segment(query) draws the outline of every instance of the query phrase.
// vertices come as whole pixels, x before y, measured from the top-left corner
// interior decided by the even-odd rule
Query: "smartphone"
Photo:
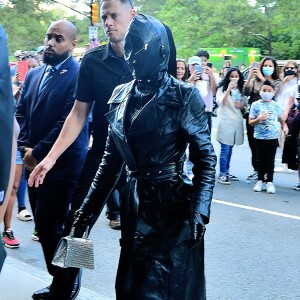
[[[212,63],[208,62],[207,65],[208,67],[212,68],[213,67]]]
[[[28,71],[28,61],[19,61],[17,65],[17,72],[19,73],[19,77],[18,78],[20,82],[24,82],[26,75]]]
[[[201,74],[202,72],[202,65],[196,65],[195,68],[196,72]]]
[[[259,63],[257,62],[253,62],[252,65],[252,67],[257,68],[259,67]]]
[[[238,83],[236,82],[238,82],[237,78],[232,78],[232,80],[231,80],[233,84],[233,88],[236,89],[238,87]]]

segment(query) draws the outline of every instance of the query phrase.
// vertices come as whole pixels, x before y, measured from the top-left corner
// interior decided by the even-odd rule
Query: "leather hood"
[[[125,59],[127,62],[134,78],[141,81],[150,80],[153,78],[157,78],[160,73],[167,71],[169,58],[169,43],[167,33],[165,27],[160,21],[150,16],[139,14],[132,20],[127,31],[125,38],[124,51],[125,49]]]

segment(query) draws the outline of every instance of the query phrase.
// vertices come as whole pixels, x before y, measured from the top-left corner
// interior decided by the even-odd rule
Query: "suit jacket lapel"
[[[38,95],[39,86],[42,78],[42,76],[40,77],[39,84],[37,87],[35,95],[35,97],[38,97],[36,103],[36,104],[34,108],[35,110],[39,104],[44,100],[48,98],[47,97],[49,93],[53,88],[53,87],[56,83],[56,82],[62,78],[62,76],[66,76],[72,62],[73,57],[70,57],[53,75],[46,87],[44,89],[39,96]]]
[[[38,103],[38,93],[40,84],[46,69],[46,65],[43,65],[42,67],[38,69],[37,73],[35,75],[33,82],[34,86],[33,87],[32,97],[31,108],[31,112],[35,109]]]

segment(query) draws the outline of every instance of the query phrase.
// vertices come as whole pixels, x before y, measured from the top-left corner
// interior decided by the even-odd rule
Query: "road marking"
[[[258,208],[244,205],[239,204],[225,201],[215,199],[211,200],[216,203],[222,204],[224,205],[231,206],[244,209],[260,212],[267,214],[274,215],[282,217],[296,220],[300,220],[300,216],[292,215],[287,214],[269,210],[263,209]]]

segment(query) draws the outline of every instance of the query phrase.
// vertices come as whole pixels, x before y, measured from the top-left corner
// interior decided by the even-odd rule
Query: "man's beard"
[[[67,59],[70,53],[68,49],[65,53],[61,54],[57,54],[55,53],[51,54],[51,56],[46,52],[44,53],[43,62],[48,65],[52,66],[56,66],[58,64],[62,62],[66,59]]]

